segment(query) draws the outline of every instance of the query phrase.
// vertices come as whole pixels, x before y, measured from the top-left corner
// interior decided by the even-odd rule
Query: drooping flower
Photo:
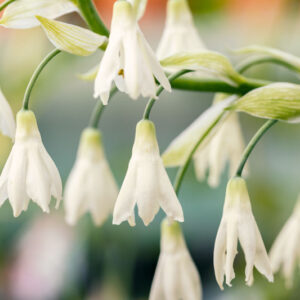
[[[286,281],[286,287],[291,288],[293,284],[293,278],[294,272],[297,266],[300,266],[300,197],[297,203],[292,214],[285,224],[275,241],[270,251],[270,258],[273,270],[274,273],[279,271],[281,267],[284,278]]]
[[[124,221],[127,220],[131,226],[135,225],[134,207],[137,204],[139,215],[146,226],[151,222],[161,206],[170,219],[183,222],[183,211],[164,167],[159,153],[159,149],[156,137],[155,128],[154,124],[148,120],[142,120],[137,124],[135,140],[132,151],[132,156],[130,160],[127,172],[115,205],[113,216],[113,223],[118,225]]]
[[[60,176],[55,164],[44,147],[37,124],[35,116],[32,111],[20,111],[17,115],[17,124],[15,142],[7,161],[3,169],[0,179],[0,204],[2,205],[7,198],[13,209],[13,213],[15,217],[19,216],[21,212],[27,209],[30,199],[39,205],[44,212],[49,212],[49,204],[52,196],[56,198],[57,202],[56,206],[58,206],[61,199],[62,189],[62,185]]]
[[[200,182],[206,178],[206,172],[208,169],[208,182],[210,186],[215,187],[219,185],[221,175],[225,168],[228,161],[229,163],[229,176],[233,176],[241,158],[244,148],[244,143],[237,113],[231,112],[217,130],[215,134],[209,142],[204,147],[200,147],[196,152],[194,156],[194,165],[197,178]],[[220,98],[217,96],[213,105],[219,102]]]
[[[215,243],[214,252],[214,265],[216,280],[222,290],[223,288],[223,282],[225,274],[227,285],[231,286],[231,282],[235,275],[233,267],[234,260],[237,253],[238,239],[244,252],[246,262],[245,275],[246,284],[250,286],[253,282],[253,267],[255,266],[257,270],[267,278],[270,282],[274,281],[270,262],[260,233],[252,212],[250,200],[245,180],[240,177],[233,177],[228,183],[227,187],[222,219],[218,231]]]
[[[200,277],[186,245],[179,223],[165,219],[162,223],[161,230],[161,250],[153,281],[150,293],[149,300],[202,300],[202,291]]]
[[[200,37],[194,24],[192,14],[186,0],[169,0],[167,6],[167,11],[166,22],[161,40],[160,41],[157,51],[157,56],[160,60],[180,52],[198,52],[206,49]]]
[[[0,131],[5,135],[13,139],[14,139],[15,133],[15,122],[12,110],[1,90],[0,91]]]
[[[60,298],[66,284],[73,283],[80,268],[83,258],[83,254],[78,251],[80,245],[76,239],[75,233],[65,224],[63,218],[59,215],[52,214],[45,216],[40,216],[32,221],[22,232],[19,239],[16,244],[15,253],[7,274],[9,295],[6,298],[18,300],[37,300],[58,299]],[[76,259],[73,258],[76,253]]]
[[[75,4],[75,0],[18,0],[8,5],[0,21],[0,25],[8,28],[21,29],[25,29],[35,27],[40,25],[39,21],[34,17],[37,15],[52,19],[56,18],[61,16],[78,10],[78,8]]]
[[[140,94],[144,97],[155,97],[156,90],[155,77],[166,90],[171,91],[170,84],[154,54],[139,27],[137,21],[137,17],[131,4],[126,1],[117,1],[114,5],[110,37],[108,45],[101,62],[95,82],[95,88],[94,97],[100,96],[103,103],[107,104],[112,83],[114,81],[120,91],[127,92],[132,99],[137,99]]]
[[[69,224],[74,225],[81,216],[88,211],[91,213],[94,223],[99,226],[104,222],[110,213],[112,213],[114,204],[117,198],[118,192],[118,188],[105,156],[102,144],[100,132],[96,129],[88,128],[83,131],[75,164],[70,174],[66,184],[64,201],[66,212],[66,219]]]

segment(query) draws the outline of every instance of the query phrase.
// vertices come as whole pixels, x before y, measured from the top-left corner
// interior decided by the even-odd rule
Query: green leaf
[[[36,16],[43,28],[46,34],[55,47],[63,51],[69,52],[69,53],[81,56],[85,56],[89,55],[93,53],[97,50],[99,46],[106,42],[107,38],[104,36],[99,35],[91,31],[78,26],[73,25],[61,22],[48,19],[40,16]]]
[[[285,121],[292,123],[296,123],[300,122],[300,85],[293,84],[289,83],[273,83],[273,84],[253,90],[242,97],[232,105],[228,108],[234,110],[244,112],[257,117],[269,119],[275,119]]]
[[[296,56],[286,52],[274,48],[256,45],[251,45],[253,46],[249,46],[235,50],[232,52],[239,54],[248,54],[261,55],[265,55],[279,61],[284,64],[290,65],[295,71],[300,72],[300,58]]]
[[[173,167],[180,166],[184,164],[186,159],[196,144],[205,133],[210,126],[223,114],[225,110],[232,102],[236,100],[236,96],[231,96],[226,99],[213,105],[209,108],[197,118],[194,122],[172,141],[163,154],[162,157],[165,167]],[[215,130],[212,131],[202,144],[198,147],[203,147],[210,139],[214,134]],[[230,112],[226,112],[219,122],[217,126],[223,123]]]
[[[216,52],[210,51],[204,51],[192,53],[190,52],[182,52],[171,56],[164,59],[160,62],[163,67],[168,68],[174,68],[187,69],[197,71],[203,71],[208,73],[208,75],[213,75],[219,77],[224,80],[229,82],[231,84],[236,85],[244,81],[244,78],[234,70],[234,69],[228,58],[223,55]]]

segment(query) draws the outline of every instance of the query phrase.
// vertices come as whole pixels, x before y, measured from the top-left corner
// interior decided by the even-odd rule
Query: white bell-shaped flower
[[[49,204],[52,196],[56,198],[57,202],[56,206],[58,207],[62,192],[62,185],[60,176],[56,166],[43,145],[42,141],[34,113],[26,110],[27,111],[20,111],[17,115],[17,124],[15,142],[1,175],[0,180],[0,206],[8,198],[13,209],[13,213],[15,217],[19,216],[21,212],[27,209],[30,199],[39,205],[44,212],[49,212]]]
[[[150,293],[149,300],[202,300],[202,289],[199,275],[195,265],[187,248],[179,223],[165,219],[162,223],[161,230],[161,250],[153,281]]]
[[[300,266],[300,196],[292,214],[285,224],[275,241],[270,251],[270,258],[273,270],[273,272],[278,272],[282,267],[282,272],[284,277],[286,281],[286,287],[291,288],[293,284],[293,280],[294,272],[297,266]]]
[[[167,11],[166,22],[161,40],[160,41],[157,51],[157,56],[160,60],[180,52],[198,52],[206,49],[200,37],[194,24],[192,14],[186,0],[169,0],[167,6]]]
[[[118,192],[118,188],[105,156],[102,144],[100,132],[96,129],[88,128],[83,131],[81,138],[76,161],[67,181],[65,190],[64,199],[66,214],[66,221],[73,226],[81,216],[88,211],[91,213],[94,223],[99,226],[106,220],[110,213],[112,213],[114,204],[117,198]]]
[[[212,187],[218,186],[220,181],[221,176],[228,162],[229,164],[229,177],[233,176],[237,168],[244,149],[244,142],[237,113],[231,112],[226,119],[216,130],[215,134],[208,143],[198,149],[194,156],[194,165],[197,178],[200,181],[205,180],[207,171],[208,171],[208,184]],[[214,101],[214,106],[219,101]],[[245,169],[246,173],[247,169]]]
[[[107,104],[112,83],[114,81],[120,91],[127,92],[132,99],[137,99],[140,94],[144,97],[155,97],[156,91],[155,77],[166,90],[171,91],[171,86],[165,74],[139,27],[137,21],[136,14],[131,4],[126,1],[117,1],[114,5],[110,37],[108,45],[100,64],[98,73],[95,82],[94,97],[100,96],[103,103]]]
[[[253,267],[255,266],[257,270],[267,278],[270,282],[274,281],[270,262],[260,233],[252,212],[250,200],[245,180],[240,177],[233,177],[228,183],[227,187],[222,219],[218,231],[215,243],[214,252],[214,265],[216,280],[222,290],[223,288],[223,282],[225,274],[227,285],[231,286],[231,282],[235,275],[233,267],[234,260],[237,253],[238,239],[244,252],[246,262],[245,275],[246,284],[250,286],[253,282]]]
[[[113,216],[113,223],[118,225],[124,221],[127,220],[131,226],[135,225],[134,207],[137,203],[139,216],[141,217],[145,225],[148,225],[154,218],[160,207],[164,210],[166,214],[170,219],[182,222],[184,220],[182,208],[179,202],[168,176],[159,153],[159,149],[156,137],[155,128],[154,124],[148,120],[143,120],[137,123],[135,140],[132,151],[132,156],[130,160],[127,172],[115,205]]]
[[[14,139],[15,135],[15,121],[12,110],[0,88],[0,131],[5,135],[13,139]]]

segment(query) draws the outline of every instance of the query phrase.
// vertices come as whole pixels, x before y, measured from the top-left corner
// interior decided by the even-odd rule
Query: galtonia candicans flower
[[[126,1],[117,1],[114,5],[111,29],[108,45],[100,64],[98,73],[95,82],[95,88],[94,97],[100,96],[103,103],[107,104],[112,83],[114,81],[119,90],[129,94],[132,99],[137,99],[139,95],[146,97],[155,97],[156,91],[155,77],[165,89],[169,91],[171,90],[170,84],[154,54],[139,27],[137,21],[137,16],[131,4]]]
[[[162,223],[161,230],[161,250],[152,285],[150,293],[149,300],[202,300],[202,291],[200,277],[186,245],[179,223],[165,219]]]
[[[134,207],[137,204],[139,216],[141,217],[145,225],[148,225],[153,219],[160,207],[164,210],[166,214],[170,219],[183,222],[184,218],[182,209],[165,169],[159,153],[159,149],[156,137],[155,128],[154,124],[148,120],[143,120],[137,123],[135,140],[132,151],[132,156],[130,160],[127,172],[115,205],[113,216],[113,223],[117,225],[127,220],[131,226],[135,225]]]
[[[55,164],[44,147],[37,124],[35,116],[32,111],[20,111],[17,115],[17,124],[15,142],[7,161],[3,169],[0,179],[0,204],[3,204],[6,199],[8,199],[13,209],[13,213],[15,217],[19,216],[21,212],[27,209],[30,199],[39,205],[44,212],[49,212],[49,204],[52,196],[57,199],[57,207],[61,199],[62,189],[61,179]]]
[[[286,281],[286,285],[289,289],[293,284],[293,277],[296,267],[300,265],[300,201],[300,196],[292,214],[285,224],[275,241],[270,251],[270,258],[273,270],[273,272],[278,272],[282,267],[282,272],[284,277]]]
[[[215,134],[207,144],[197,150],[194,156],[194,166],[198,181],[202,181],[206,176],[206,172],[208,169],[208,183],[211,187],[215,187],[219,185],[221,175],[226,167],[227,162],[229,162],[229,175],[232,176],[237,168],[244,149],[244,143],[237,113],[231,112],[217,130]],[[218,98],[216,98],[213,105],[220,102]]]
[[[11,108],[1,90],[0,91],[0,131],[5,135],[13,139],[14,139],[15,133],[15,120]]]
[[[9,265],[7,277],[9,280],[7,285],[10,295],[8,298],[16,300],[24,300],[59,299],[64,289],[65,285],[75,281],[74,274],[80,273],[79,270],[82,266],[81,262],[84,260],[83,255],[78,249],[80,245],[76,239],[75,233],[64,222],[60,215],[51,214],[46,216],[40,216],[27,225],[23,224],[22,232],[17,242],[13,260]],[[73,258],[76,254],[75,262]]]
[[[99,226],[105,221],[110,213],[112,213],[114,204],[117,198],[118,192],[118,188],[105,156],[100,133],[97,129],[88,128],[83,131],[75,164],[68,178],[66,185],[64,201],[66,212],[66,219],[69,224],[74,225],[81,216],[88,211],[91,213],[94,223]]]
[[[157,51],[157,56],[160,60],[180,52],[198,52],[206,49],[200,37],[194,24],[192,14],[189,8],[188,4],[186,0],[169,0],[167,6],[167,11],[166,22],[162,37],[159,44]]]
[[[270,262],[260,233],[252,212],[250,200],[245,180],[240,177],[233,177],[228,183],[227,187],[222,219],[218,231],[215,243],[214,252],[214,265],[216,280],[222,290],[223,288],[223,282],[225,274],[227,285],[231,286],[231,282],[235,275],[233,267],[234,260],[237,253],[237,246],[239,241],[245,255],[246,265],[245,273],[246,277],[246,284],[250,286],[253,282],[253,267],[255,266],[257,270],[267,278],[270,282],[274,281]]]

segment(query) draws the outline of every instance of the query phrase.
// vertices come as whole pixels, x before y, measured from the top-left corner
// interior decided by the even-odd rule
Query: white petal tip
[[[19,217],[22,211],[15,211],[14,210],[13,215],[15,218]]]

